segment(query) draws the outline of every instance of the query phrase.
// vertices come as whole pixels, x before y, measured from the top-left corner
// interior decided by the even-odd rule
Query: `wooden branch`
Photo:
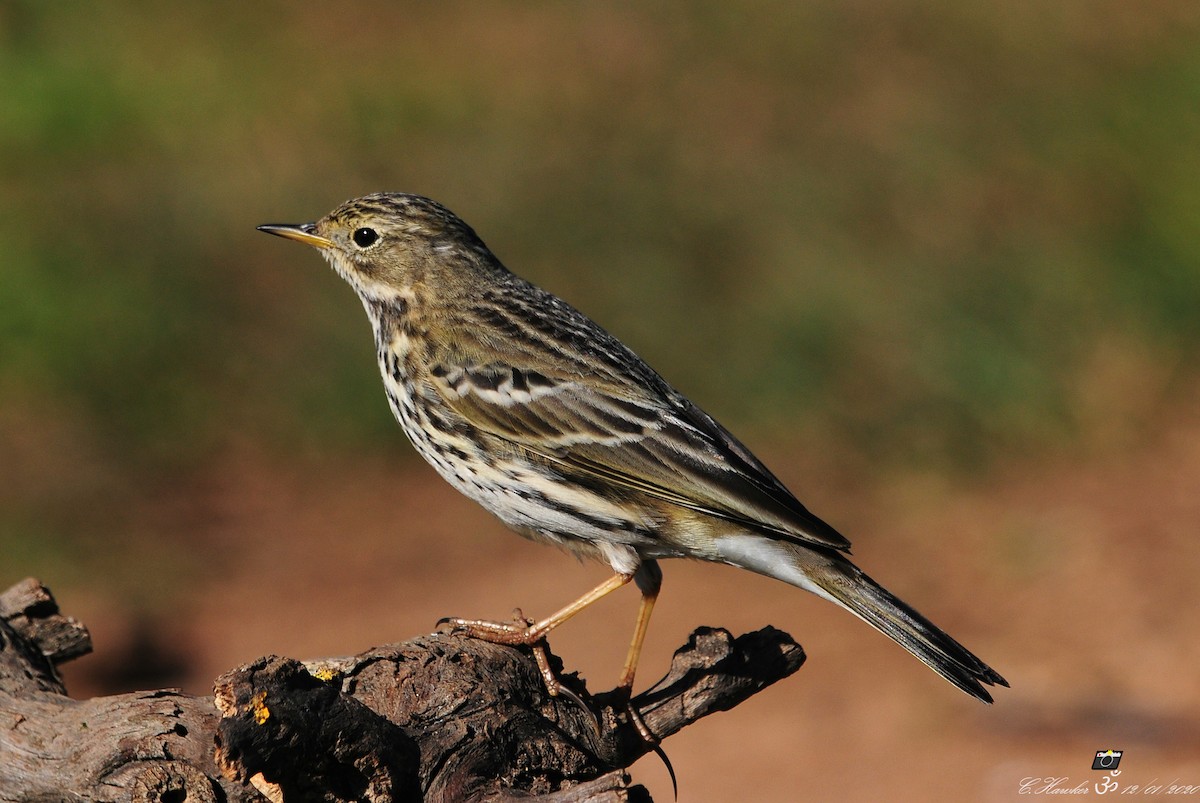
[[[432,634],[348,658],[305,662],[271,656],[231,671],[216,680],[215,697],[191,697],[170,689],[77,701],[67,698],[53,666],[90,650],[86,629],[59,613],[50,593],[29,579],[0,595],[0,800],[269,801],[530,801],[553,803],[648,801],[651,797],[622,770],[652,748],[630,721],[626,703],[612,693],[591,695],[577,675],[563,674],[557,658],[549,657],[564,685],[580,699],[549,695],[530,650],[492,644],[453,633]],[[788,635],[770,627],[735,639],[725,630],[701,628],[676,653],[667,676],[631,702],[648,728],[660,741],[707,714],[728,709],[802,666],[805,653]]]

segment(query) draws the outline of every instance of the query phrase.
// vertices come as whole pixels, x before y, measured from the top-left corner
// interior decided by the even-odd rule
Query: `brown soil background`
[[[798,674],[731,712],[711,717],[665,743],[680,779],[680,800],[1004,800],[1016,798],[1023,779],[1065,777],[1068,788],[1101,780],[1089,767],[1094,750],[1123,748],[1122,784],[1200,784],[1200,693],[1196,526],[1200,519],[1200,417],[1186,416],[1147,445],[1087,461],[1013,465],[967,487],[932,476],[895,477],[868,487],[821,470],[820,463],[767,454],[769,464],[795,466],[782,477],[851,536],[861,565],[1001,671],[1013,685],[988,708],[957,692],[881,636],[842,612],[794,588],[725,567],[670,561],[641,669],[643,686],[664,672],[671,653],[697,625],[723,626],[738,634],[770,623],[789,632],[806,647],[810,659]],[[65,609],[91,625],[98,653],[70,666],[66,680],[77,696],[163,681],[203,694],[218,673],[266,653],[305,657],[343,655],[429,631],[445,614],[504,618],[514,606],[543,615],[605,577],[605,570],[515,537],[420,465],[382,460],[298,467],[232,456],[191,488],[150,501],[139,515],[146,532],[172,533],[180,560],[199,557],[203,570],[182,579],[180,612],[139,621],[99,590],[58,593]],[[618,673],[636,607],[636,594],[621,592],[554,633],[551,646],[596,689],[609,688]],[[632,768],[659,800],[671,800],[668,777],[653,757]],[[131,662],[151,665],[141,677],[128,671]]]

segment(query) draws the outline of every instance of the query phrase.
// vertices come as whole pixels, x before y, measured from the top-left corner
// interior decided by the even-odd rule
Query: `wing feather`
[[[432,384],[445,403],[477,427],[535,453],[562,468],[692,510],[734,522],[774,536],[845,551],[850,543],[827,524],[809,512],[752,453],[713,419],[653,375],[660,387],[620,383],[604,377],[555,376],[505,365],[442,365],[431,371]]]

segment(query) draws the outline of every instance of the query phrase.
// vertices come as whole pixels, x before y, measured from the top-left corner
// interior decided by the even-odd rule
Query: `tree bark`
[[[193,697],[172,689],[79,700],[69,699],[54,666],[91,650],[90,639],[82,624],[62,615],[45,587],[31,578],[0,594],[0,801],[153,801],[175,803],[262,801],[543,801],[547,803],[649,801],[651,796],[622,769],[656,747],[630,719],[630,704],[656,743],[711,712],[728,709],[802,666],[804,651],[786,634],[771,627],[735,638],[722,629],[699,628],[676,653],[666,677],[628,703],[612,692],[593,695],[550,654],[550,664],[569,693],[551,697],[530,649],[497,645],[453,633],[436,633],[346,658],[304,662],[269,656],[228,672],[215,681],[215,697]]]

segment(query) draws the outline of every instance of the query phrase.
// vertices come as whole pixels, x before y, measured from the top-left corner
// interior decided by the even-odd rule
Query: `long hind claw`
[[[632,701],[632,688],[622,683],[608,694],[616,697],[611,697],[614,714],[623,708],[628,720],[644,743],[662,762],[672,781],[674,797],[678,800],[678,789],[677,778],[672,763],[661,746],[661,741],[658,736],[653,733],[645,722],[640,712]]]
[[[586,704],[582,698],[558,679],[550,665],[548,654],[548,645],[544,639],[532,646],[533,654],[548,693],[552,698],[561,696],[573,702],[588,715],[597,734],[600,735],[600,722],[595,712]]]

